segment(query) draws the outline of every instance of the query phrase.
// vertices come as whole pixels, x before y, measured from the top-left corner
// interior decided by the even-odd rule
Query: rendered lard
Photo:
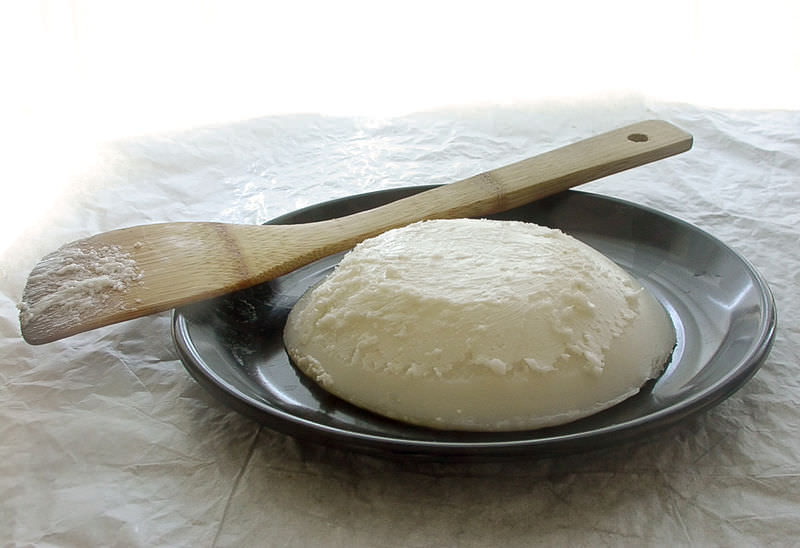
[[[655,298],[624,270],[597,251],[560,231],[525,222],[459,219],[427,221],[392,230],[355,246],[323,282],[306,293],[290,313],[284,334],[286,348],[296,366],[330,392],[358,406],[401,421],[435,428],[482,431],[520,430],[560,424],[601,411],[637,393],[646,381],[659,375],[676,344],[675,333],[668,314]]]

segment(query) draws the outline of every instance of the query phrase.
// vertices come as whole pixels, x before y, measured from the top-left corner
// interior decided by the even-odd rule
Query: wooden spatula
[[[106,232],[67,245],[43,258],[30,273],[20,306],[21,334],[29,344],[46,343],[92,329],[162,311],[238,290],[278,277],[322,257],[350,248],[360,241],[396,227],[427,219],[483,216],[517,207],[583,183],[686,151],[692,147],[692,136],[665,121],[645,121],[592,137],[522,161],[408,197],[375,209],[331,220],[297,225],[245,225],[204,222],[184,222],[143,225]]]

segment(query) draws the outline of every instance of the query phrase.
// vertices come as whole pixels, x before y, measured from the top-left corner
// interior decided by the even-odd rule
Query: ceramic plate
[[[577,191],[569,191],[493,217],[520,220],[558,228],[596,248],[628,270],[661,301],[670,314],[677,333],[677,346],[665,372],[637,395],[599,414],[560,427],[503,433],[472,433],[427,429],[389,420],[347,404],[308,381],[289,361],[282,344],[282,330],[288,312],[304,291],[332,270],[342,255],[328,257],[273,281],[233,294],[173,311],[173,337],[185,367],[199,383],[226,404],[266,426],[303,439],[348,449],[404,458],[482,458],[572,452],[641,439],[721,402],[744,384],[763,362],[771,347],[776,321],[774,302],[767,284],[747,261],[718,240],[694,226],[654,210],[609,197]],[[284,224],[314,221],[368,209],[432,187],[414,187],[363,194],[320,204],[285,215],[270,222]]]

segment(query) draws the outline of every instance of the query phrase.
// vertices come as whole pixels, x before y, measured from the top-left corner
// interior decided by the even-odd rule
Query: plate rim
[[[598,193],[572,189],[559,194],[579,194],[620,205],[654,215],[703,236],[731,253],[741,264],[757,286],[763,317],[751,351],[733,364],[723,377],[704,389],[661,409],[621,422],[584,431],[545,437],[479,441],[448,441],[409,439],[367,433],[320,423],[265,404],[241,392],[218,376],[192,343],[182,308],[174,309],[171,315],[171,335],[182,364],[196,381],[224,404],[255,421],[292,436],[339,447],[348,447],[361,452],[400,456],[441,457],[463,456],[472,457],[514,456],[521,454],[561,454],[585,450],[587,439],[595,441],[594,447],[605,447],[609,441],[624,442],[662,430],[688,417],[715,406],[735,393],[757,372],[771,350],[777,324],[777,312],[773,295],[766,280],[749,260],[716,237],[698,226],[646,205]],[[321,208],[328,208],[360,198],[378,195],[411,194],[434,188],[441,185],[421,185],[386,189],[351,195],[321,202],[288,212],[272,219],[264,224],[287,224],[287,220]]]

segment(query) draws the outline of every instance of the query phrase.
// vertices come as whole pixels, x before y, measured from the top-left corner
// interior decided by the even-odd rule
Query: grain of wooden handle
[[[482,173],[458,182],[443,186],[367,211],[336,220],[339,229],[359,239],[382,232],[389,228],[402,226],[422,219],[470,217],[484,216],[514,208],[587,182],[689,150],[694,142],[691,135],[667,122],[659,120],[650,120],[637,123],[589,138],[513,164]]]

